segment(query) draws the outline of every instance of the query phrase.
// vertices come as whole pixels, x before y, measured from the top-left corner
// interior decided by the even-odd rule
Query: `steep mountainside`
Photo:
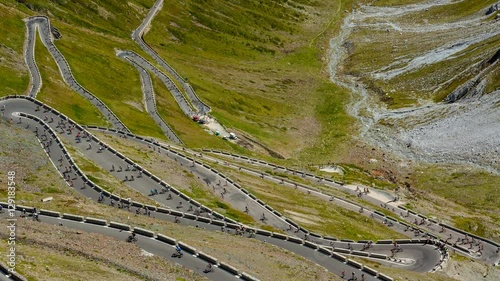
[[[463,162],[484,167],[496,173],[500,171],[498,152],[500,145],[500,116],[497,103],[500,99],[499,84],[500,21],[495,0],[479,1],[458,1],[437,0],[433,1],[416,1],[407,5],[381,6],[388,2],[396,1],[370,1],[358,6],[344,21],[342,34],[333,40],[331,70],[334,80],[347,84],[358,96],[348,110],[364,123],[362,134],[367,140],[411,159],[432,162]]]

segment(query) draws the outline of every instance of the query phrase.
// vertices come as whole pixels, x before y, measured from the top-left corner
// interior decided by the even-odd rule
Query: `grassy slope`
[[[71,276],[73,280],[88,280],[97,276],[102,280],[114,280],[118,279],[129,280],[142,280],[124,271],[120,268],[117,268],[102,261],[100,262],[88,259],[82,256],[67,252],[59,251],[46,247],[38,245],[39,246],[17,242],[16,249],[20,254],[16,266],[16,271],[29,280],[43,280],[40,278],[50,278],[50,280],[64,280],[64,276],[68,277]],[[0,243],[2,244],[2,254],[7,255],[8,244],[2,239]]]
[[[455,33],[451,35],[447,32],[437,32],[425,34],[408,32],[404,33],[369,30],[361,28],[353,33],[351,38],[355,43],[354,51],[346,61],[346,72],[359,77],[375,92],[382,94],[381,99],[391,108],[396,108],[414,105],[421,99],[433,99],[439,102],[459,86],[478,73],[474,70],[462,73],[465,68],[488,59],[498,50],[498,35],[480,43],[474,44],[446,60],[423,66],[419,69],[407,72],[388,80],[376,80],[365,73],[380,69],[404,57],[411,58],[442,46],[443,42],[436,38],[452,36],[454,38],[459,39]],[[404,63],[398,63],[388,69],[393,69],[404,66]],[[432,92],[439,87],[436,93]]]
[[[22,18],[30,15],[41,14],[49,14],[52,25],[58,28],[63,37],[55,43],[66,58],[78,82],[105,102],[131,130],[137,133],[161,138],[165,138],[160,130],[146,112],[140,109],[142,94],[138,75],[132,66],[115,56],[115,49],[134,49],[140,52],[130,37],[130,33],[140,22],[153,1],[129,1],[130,5],[125,5],[120,1],[100,1],[92,3],[85,1],[66,1],[52,2],[31,0],[26,2],[30,3],[33,10],[23,5],[10,0],[5,3],[10,12],[6,14],[5,22],[14,33],[24,35],[25,29]],[[22,56],[22,48],[24,36],[12,36],[11,41],[12,49],[18,53],[14,62],[20,65],[25,65]],[[73,99],[59,99],[56,108],[72,108]],[[10,93],[11,83],[3,79],[0,85],[2,96]],[[78,108],[80,116],[93,114],[94,110],[90,108]],[[12,67],[6,77],[16,76],[19,71]],[[23,90],[27,88],[29,79],[22,75],[21,80],[26,82],[25,87],[17,86]],[[78,119],[78,115],[69,113],[69,117]],[[50,77],[55,81],[62,80],[58,77]],[[128,118],[131,114],[135,118]]]
[[[448,5],[444,5],[433,7],[425,11],[418,12],[414,14],[414,18],[418,21],[422,20],[425,18],[429,24],[436,23],[451,22],[460,20],[470,16],[483,10],[493,4],[497,3],[497,0],[468,0],[466,1],[457,1]],[[429,14],[432,14],[432,17],[429,17]]]
[[[365,1],[367,2],[374,6],[399,6],[401,5],[403,1],[399,0],[375,0],[371,1]],[[425,0],[405,0],[404,3],[405,4],[415,4],[425,2]]]
[[[256,1],[248,1],[242,5],[229,4],[219,8],[221,1],[208,1],[202,2],[184,1],[185,5],[170,3],[163,8],[146,39],[170,63],[192,82],[204,100],[214,107],[214,114],[227,125],[247,132],[286,155],[309,161],[333,160],[336,154],[342,153],[355,130],[351,119],[343,113],[342,106],[348,96],[346,91],[329,83],[322,71],[323,64],[317,62],[323,55],[319,48],[326,47],[327,39],[337,30],[341,12],[350,7],[350,2],[309,3],[305,1],[298,1],[315,7],[304,8],[309,19],[291,16],[284,20],[271,18],[293,10],[305,11],[299,8],[280,8],[272,5],[270,1],[263,1],[267,5],[266,14],[257,11],[246,13],[239,22],[242,9],[254,9],[246,5],[254,5]],[[111,13],[107,16],[87,1],[66,1],[64,7],[45,1],[27,1],[40,4],[38,9],[50,11],[53,22],[63,35],[63,39],[56,43],[68,60],[81,84],[99,96],[137,133],[163,137],[161,132],[147,115],[134,107],[117,101],[129,101],[140,103],[141,97],[139,79],[134,68],[114,56],[114,47],[137,49],[129,38],[130,31],[136,27],[153,1],[135,1],[135,7],[123,5],[118,1],[94,1]],[[22,58],[24,27],[21,19],[25,16],[2,7],[2,27],[13,31],[0,36],[2,44],[13,50],[12,55],[6,56],[6,61],[17,67],[6,67],[2,60],[0,70],[7,79],[0,81],[0,95],[24,91],[29,81]],[[27,14],[35,14],[24,6],[9,0],[4,4],[16,8]],[[210,19],[199,11],[205,6],[218,7]],[[197,128],[193,128],[188,132],[192,135],[199,133]],[[213,142],[207,137],[207,145],[217,145]],[[12,50],[1,48],[2,55]],[[225,24],[227,18],[232,19],[229,26]],[[331,13],[319,16],[313,13]],[[192,141],[194,146],[203,142]],[[64,107],[65,99],[58,103]],[[125,118],[133,114],[134,118]]]
[[[97,108],[96,108],[86,99],[70,89],[67,84],[63,82],[56,64],[52,57],[39,38],[37,37],[35,45],[35,55],[42,79],[42,87],[39,94],[37,96],[38,99],[52,107],[56,108],[64,114],[73,118],[73,120],[81,124],[90,125],[106,126],[109,124],[104,117]]]
[[[490,93],[496,90],[499,90],[500,88],[500,79],[497,78],[500,77],[500,66],[497,64],[487,76],[487,84],[485,90],[485,92]]]
[[[496,176],[483,171],[469,168],[465,168],[458,166],[450,165],[441,167],[429,166],[424,166],[415,172],[410,179],[419,189],[425,192],[431,192],[456,204],[461,208],[456,213],[452,213],[450,219],[457,227],[480,235],[498,240],[500,232],[498,228],[498,223],[500,219],[498,212],[498,208],[500,201],[497,195],[500,191],[500,176]],[[440,217],[440,212],[432,214]]]
[[[162,82],[155,76],[151,76],[156,97],[156,101],[158,112],[188,147],[209,147],[227,150],[241,150],[241,148],[237,147],[231,143],[224,141],[220,138],[205,132],[205,128],[199,125],[186,117],[175,101],[171,94]]]
[[[189,1],[168,3],[158,15],[145,39],[156,50],[182,75],[188,78],[201,97],[213,107],[215,116],[223,123],[233,129],[244,131],[287,157],[304,158],[320,157],[340,152],[332,148],[335,141],[347,139],[346,135],[351,126],[349,117],[343,114],[342,105],[347,98],[347,93],[331,84],[322,70],[323,65],[320,61],[323,54],[316,47],[325,45],[327,36],[333,30],[332,25],[323,33],[330,22],[337,23],[345,7],[350,7],[350,3],[330,2],[288,1],[288,5],[274,1],[255,1],[232,1],[228,3],[214,0],[205,2]],[[320,152],[305,149],[312,146],[322,148]],[[309,43],[314,40],[321,33],[316,44],[309,48]]]
[[[233,170],[220,166],[216,168],[234,179],[256,196],[281,213],[314,232],[332,236],[342,239],[352,239],[356,240],[369,239],[375,240],[382,239],[405,238],[402,234],[396,232],[355,212],[346,210],[328,202],[311,195],[308,195],[295,189],[266,181],[262,181],[256,177],[240,174]]]
[[[3,30],[9,30],[12,32],[1,32],[0,37],[0,56],[2,59],[0,65],[0,77],[3,77],[0,81],[0,97],[13,94],[20,94],[24,92],[28,86],[29,82],[29,76],[23,58],[23,51],[22,51],[25,33],[24,30],[24,23],[22,20],[23,16],[18,12],[8,8],[0,3],[0,28]]]

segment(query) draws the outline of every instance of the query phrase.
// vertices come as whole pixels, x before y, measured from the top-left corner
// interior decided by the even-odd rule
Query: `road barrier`
[[[370,253],[369,256],[370,257],[376,258],[379,259],[384,259],[384,260],[388,258],[388,256],[386,255],[374,253]]]
[[[198,254],[197,253],[197,252],[195,248],[190,246],[186,244],[181,241],[178,241],[177,243],[181,248],[183,250],[194,255]]]
[[[113,222],[111,221],[108,226],[111,228],[113,228],[123,230],[130,231],[131,229],[132,228],[128,225],[123,224],[121,223]]]
[[[225,226],[225,222],[224,221],[216,220],[212,220],[211,223],[212,224],[220,226]]]
[[[318,245],[309,241],[305,240],[304,242],[304,246],[306,246],[313,249],[318,249]]]
[[[199,216],[197,218],[198,221],[206,223],[211,223],[211,219],[205,217]]]
[[[256,233],[260,235],[266,236],[270,236],[273,234],[269,231],[268,231],[260,229],[256,229]]]
[[[378,277],[380,280],[387,281],[393,281],[394,279],[388,276],[381,273],[379,273]]]
[[[166,214],[170,214],[170,210],[165,208],[160,208],[162,207],[158,208],[157,207],[157,212],[163,213]]]
[[[287,240],[288,238],[288,236],[286,235],[274,232],[272,232],[271,237],[277,238],[283,240]]]
[[[234,275],[239,275],[239,271],[235,268],[230,265],[223,262],[219,262],[219,268],[223,269],[233,274]]]
[[[324,247],[320,247],[319,246],[318,251],[328,256],[330,256],[332,252],[333,251],[331,251],[328,249]]]
[[[369,253],[361,251],[354,250],[350,253],[353,255],[362,256],[368,257],[369,255]]]
[[[89,217],[86,217],[85,220],[86,223],[101,225],[105,226],[106,224],[107,226],[107,221],[102,219],[98,219]]]
[[[301,239],[296,237],[290,236],[289,236],[287,240],[292,242],[295,243],[299,244],[303,244],[305,242]]]
[[[70,220],[82,222],[84,221],[84,217],[82,216],[75,215],[64,213],[62,216],[62,218]]]
[[[336,259],[342,262],[346,262],[347,260],[348,259],[344,256],[334,252],[332,252],[331,255],[331,257]]]
[[[147,230],[142,228],[136,227],[134,227],[133,230],[133,232],[138,234],[150,237],[154,237],[154,232],[152,231]]]
[[[40,214],[53,217],[61,217],[61,214],[58,212],[50,211],[41,209],[39,212],[40,212]]]
[[[176,245],[177,243],[176,239],[170,237],[162,234],[158,234],[156,238],[158,240],[166,243],[172,245]]]
[[[260,280],[244,272],[241,273],[241,278],[242,280],[251,281],[260,281]]]
[[[392,244],[393,242],[393,240],[379,240],[374,243],[376,244]]]
[[[350,254],[351,252],[351,250],[342,248],[334,248],[333,250],[334,252],[338,252],[346,254]]]
[[[353,260],[349,259],[347,260],[347,264],[349,264],[359,269],[362,269],[363,267],[363,265]]]
[[[367,266],[363,266],[362,272],[363,271],[373,276],[377,276],[378,274],[379,273],[375,270]]]
[[[217,259],[209,255],[204,253],[204,252],[199,251],[198,253],[198,257],[212,264],[218,265],[219,263]]]

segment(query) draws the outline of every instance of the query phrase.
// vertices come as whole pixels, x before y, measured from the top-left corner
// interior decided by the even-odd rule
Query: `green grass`
[[[155,76],[151,76],[153,84],[157,106],[158,112],[174,131],[188,147],[196,148],[199,147],[210,147],[227,150],[234,151],[236,146],[235,145],[207,132],[208,128],[203,127],[197,123],[186,117],[164,84]]]
[[[230,205],[223,201],[218,197],[213,194],[206,188],[196,185],[192,184],[189,190],[185,189],[180,189],[183,193],[192,198],[203,204],[209,208],[218,212],[228,217],[244,224],[251,225],[255,225],[255,222],[252,217],[245,213],[241,211],[234,209]]]
[[[131,5],[123,5],[123,2],[119,0],[93,1],[92,2],[81,0],[70,1],[60,0],[49,1],[41,0],[28,0],[18,1],[26,4],[23,4],[13,0],[6,0],[9,4],[24,12],[32,14],[45,14],[50,13],[50,17],[62,22],[71,23],[85,29],[94,30],[97,32],[102,33],[108,36],[115,36],[123,38],[129,37],[132,30],[137,27],[142,19]],[[153,0],[133,0],[129,2],[142,9],[139,14],[143,16],[155,1]],[[28,4],[32,6],[32,10],[28,9]]]
[[[414,187],[424,192],[430,192],[440,197],[450,201],[458,205],[457,215],[451,216],[450,220],[457,227],[484,237],[498,237],[498,226],[500,219],[498,212],[498,208],[500,201],[496,195],[500,192],[500,176],[483,171],[470,168],[465,168],[455,165],[439,166],[429,165],[419,168],[410,178]],[[445,212],[450,213],[448,209]]]
[[[100,111],[96,108],[86,99],[72,90],[64,82],[59,74],[59,70],[54,60],[37,36],[35,47],[35,57],[39,66],[39,70],[42,78],[42,87],[36,98],[52,107],[56,108],[61,112],[75,121],[81,124],[102,126],[106,127],[108,123]]]
[[[280,194],[279,198],[253,186],[248,188],[252,193],[277,210],[312,231],[326,235],[332,235],[339,238],[352,239],[356,240],[367,239],[375,240],[380,239],[388,239],[405,237],[400,234],[393,231],[378,223],[372,221],[356,212],[346,210],[323,200],[307,195],[302,192],[293,190],[286,187],[272,186],[273,194]],[[290,211],[295,212],[315,217],[310,223],[296,220]]]
[[[481,218],[477,217],[454,217],[454,224],[456,227],[465,231],[473,233],[480,236],[485,237],[489,235],[488,231],[485,226],[482,222]]]
[[[115,48],[125,49],[130,47],[131,43],[123,43],[121,39],[117,39],[112,37],[93,34],[65,25],[59,25],[59,29],[63,35],[63,39],[55,43],[65,56],[69,63],[76,80],[83,86],[98,97],[124,122],[127,127],[137,134],[167,139],[148,113],[127,103],[133,103],[142,108],[142,93],[139,75],[135,69],[125,61],[115,56]],[[101,72],[95,70],[100,68]]]
[[[115,56],[115,49],[132,49],[140,53],[142,52],[130,38],[131,31],[137,27],[153,1],[143,0],[128,1],[140,8],[140,12],[118,0],[89,2],[85,1],[62,1],[53,2],[34,0],[24,1],[31,4],[33,10],[28,9],[26,5],[19,4],[11,0],[4,4],[11,8],[6,16],[5,27],[12,31],[11,47],[18,55],[16,63],[21,64],[25,68],[22,56],[25,28],[22,19],[27,16],[41,13],[49,13],[52,25],[59,29],[63,37],[55,42],[56,45],[66,58],[77,81],[84,87],[101,99],[134,133],[156,137],[165,139],[161,131],[147,113],[138,109],[129,103],[141,105],[142,95],[139,78],[135,69],[131,65]],[[57,101],[56,109],[62,109],[75,114],[67,114],[79,121],[95,115],[94,110],[75,98],[62,98]],[[1,65],[0,72],[6,72],[6,76],[9,80],[3,79],[0,83],[0,93],[4,95],[24,91],[28,84],[27,76],[7,72]],[[59,72],[49,74],[44,80],[51,79],[55,82],[59,77]],[[17,82],[11,83],[10,78],[16,75],[20,77]],[[21,87],[25,80],[25,85]]]
[[[23,48],[25,32],[24,22],[22,20],[23,16],[19,13],[7,8],[0,4],[0,28],[3,30],[8,30],[11,32],[2,32],[0,35],[0,56],[2,59],[0,62],[0,77],[3,77],[0,81],[0,97],[16,94],[22,94],[27,88],[29,84],[29,79],[28,72],[23,59]]]
[[[341,104],[332,105],[341,109],[346,97],[346,91],[339,94],[326,78],[321,60],[322,53],[317,47],[327,43],[326,39],[337,26],[330,23],[340,20],[339,3],[303,1],[299,4],[288,2],[289,5],[298,5],[298,8],[291,8],[274,1],[231,1],[229,3],[213,0],[203,2],[187,1],[182,5],[175,3],[165,6],[154,21],[151,30],[145,36],[145,40],[183,76],[188,79],[202,99],[212,106],[214,115],[224,124],[237,132],[242,131],[287,157],[298,157],[307,146],[306,142],[317,137],[318,131],[308,133],[304,128],[318,128],[316,124],[323,121],[316,118],[315,110],[328,98],[321,98],[326,94],[337,95],[335,101]],[[338,111],[332,110],[340,120],[345,126],[347,117]],[[316,38],[318,34],[322,34],[313,47],[308,47],[308,42]],[[313,125],[305,125],[305,119],[314,114]],[[335,128],[346,134],[348,129],[339,125]],[[320,126],[318,130],[328,131],[332,128]],[[313,20],[318,20],[319,24],[305,25]],[[263,5],[266,11],[254,7]],[[350,3],[342,4],[350,8]],[[337,151],[329,150],[330,155]]]
[[[399,0],[378,0],[371,3],[371,5],[376,6],[399,6],[413,4],[420,3],[424,3],[427,1],[423,0],[403,0],[405,1]]]
[[[295,189],[266,181],[261,181],[257,178],[239,173],[219,165],[216,165],[217,169],[224,172],[228,176],[234,179],[238,179],[239,183],[258,198],[284,215],[310,230],[311,231],[344,239],[352,239],[356,240],[369,239],[375,240],[380,239],[402,238],[404,236],[356,212],[347,210],[331,203]]]
[[[429,190],[436,194],[453,201],[460,205],[470,209],[480,209],[495,212],[500,204],[500,199],[494,195],[500,193],[500,176],[489,173],[484,171],[471,169],[461,168],[457,166],[450,165],[446,166],[430,166],[424,167],[414,173],[412,178],[418,188],[424,190]]]
[[[436,23],[451,22],[463,19],[474,14],[483,9],[487,8],[493,4],[497,3],[497,0],[468,0],[466,1],[459,1],[446,5],[441,5],[433,7],[421,12],[413,13],[412,16],[417,19],[427,19],[426,23],[431,24]]]
[[[500,79],[497,78],[500,77],[500,66],[498,66],[498,64],[495,67],[488,76],[487,80],[487,84],[485,88],[485,92],[488,93],[490,93],[496,90],[500,89]]]

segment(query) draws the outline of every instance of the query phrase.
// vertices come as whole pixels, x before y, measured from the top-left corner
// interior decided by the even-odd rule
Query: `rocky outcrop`
[[[482,95],[486,83],[487,82],[479,77],[475,77],[456,89],[450,94],[445,98],[444,102],[447,103],[453,103],[466,97],[472,97],[480,95]]]
[[[478,96],[483,94],[484,89],[486,85],[486,81],[484,78],[490,71],[495,64],[499,61],[500,57],[500,50],[498,50],[492,57],[488,59],[483,61],[479,66],[481,70],[480,73],[457,88],[444,99],[444,103],[453,103],[457,101],[462,99],[467,98]]]
[[[487,61],[485,62],[489,65],[490,65],[494,63],[500,59],[500,49]]]
[[[489,15],[498,11],[500,7],[500,5],[498,2],[497,4],[493,4],[493,5],[489,7],[485,14],[485,15]]]

